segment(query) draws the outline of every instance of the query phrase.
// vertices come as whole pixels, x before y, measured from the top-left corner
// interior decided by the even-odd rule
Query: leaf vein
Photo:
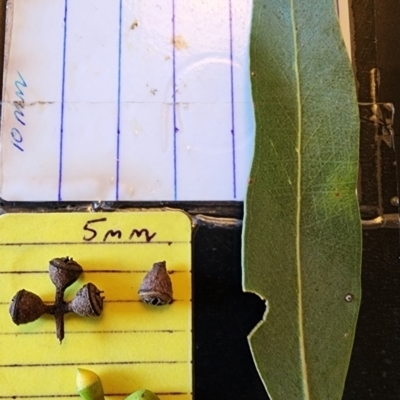
[[[298,296],[298,308],[299,334],[301,365],[303,377],[303,387],[305,400],[310,400],[310,396],[308,384],[307,368],[305,356],[305,352],[303,311],[301,263],[300,234],[301,213],[302,175],[302,107],[301,98],[300,75],[298,55],[298,42],[296,22],[294,8],[294,0],[290,0],[291,10],[291,19],[293,34],[294,58],[294,67],[296,82],[298,123],[297,130],[297,158],[298,162],[297,181],[297,188],[296,227],[296,254],[297,274]]]

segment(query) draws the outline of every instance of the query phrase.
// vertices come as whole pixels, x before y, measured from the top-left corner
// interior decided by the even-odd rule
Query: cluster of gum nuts
[[[49,276],[56,288],[55,304],[51,305],[45,304],[39,296],[32,292],[22,289],[16,293],[11,302],[9,310],[13,322],[18,325],[33,322],[45,314],[49,314],[55,316],[56,326],[56,334],[61,344],[64,337],[64,314],[71,312],[83,317],[100,316],[103,309],[103,303],[104,297],[100,295],[102,292],[92,283],[88,283],[78,290],[73,300],[68,303],[64,301],[64,291],[77,280],[83,271],[83,268],[75,261],[71,258],[67,257],[52,259],[49,264]],[[153,264],[152,269],[147,273],[142,282],[138,292],[140,299],[145,303],[154,306],[160,306],[169,304],[173,301],[172,283],[166,268],[166,262],[162,261]]]
[[[56,334],[61,344],[64,337],[64,314],[72,312],[80,316],[88,317],[93,316],[100,316],[103,309],[103,303],[104,297],[100,295],[102,292],[92,283],[88,283],[78,290],[73,300],[68,303],[64,301],[64,291],[77,280],[83,271],[83,268],[75,261],[71,258],[67,257],[52,259],[49,264],[49,276],[56,288],[55,303],[51,305],[45,304],[39,296],[32,292],[23,289],[17,292],[13,298],[9,308],[9,312],[14,323],[18,325],[33,322],[45,314],[49,314],[55,316],[56,326]]]

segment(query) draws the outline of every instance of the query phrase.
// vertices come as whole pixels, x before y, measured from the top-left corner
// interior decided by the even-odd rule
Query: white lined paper
[[[248,47],[252,0],[215,0],[211,4],[192,0],[149,0],[144,4],[138,0],[14,0],[9,3],[7,34],[7,55],[2,122],[2,168],[1,197],[7,200],[23,201],[66,200],[244,200],[253,149],[254,127],[249,77]],[[339,13],[343,26],[348,26],[348,13]],[[15,109],[17,101],[21,101],[19,110]],[[21,87],[21,78],[26,85]]]

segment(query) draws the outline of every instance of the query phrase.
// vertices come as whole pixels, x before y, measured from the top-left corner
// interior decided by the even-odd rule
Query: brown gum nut
[[[76,294],[69,307],[72,311],[81,316],[100,316],[102,312],[103,308],[103,302],[104,298],[99,294],[104,293],[98,289],[94,284],[88,283],[81,288]]]
[[[45,306],[42,301],[40,297],[33,293],[22,289],[16,293],[12,300],[9,308],[9,312],[14,323],[18,325],[28,323],[34,321],[43,315],[45,311]]]
[[[49,264],[49,274],[52,281],[56,288],[63,290],[75,282],[79,277],[83,271],[82,267],[75,261],[71,258],[67,257],[57,258],[51,260]]]
[[[173,294],[172,287],[172,283],[169,275],[166,268],[166,261],[162,261],[154,264],[152,268],[146,275],[143,280],[138,293],[142,301],[148,304],[157,306],[164,305],[171,303]]]

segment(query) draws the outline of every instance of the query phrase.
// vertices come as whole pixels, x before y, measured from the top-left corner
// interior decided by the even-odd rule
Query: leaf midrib
[[[294,68],[296,83],[296,89],[297,111],[298,118],[297,131],[297,145],[296,149],[297,155],[297,177],[296,210],[296,257],[297,277],[298,299],[298,311],[299,333],[299,341],[301,364],[303,383],[303,387],[305,400],[310,400],[306,359],[305,358],[305,352],[303,312],[302,285],[301,262],[300,235],[301,211],[302,158],[302,112],[301,101],[300,78],[298,55],[298,41],[295,16],[294,13],[294,0],[290,0],[291,12],[291,19],[293,35],[294,59]]]

